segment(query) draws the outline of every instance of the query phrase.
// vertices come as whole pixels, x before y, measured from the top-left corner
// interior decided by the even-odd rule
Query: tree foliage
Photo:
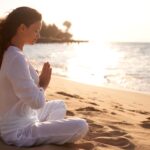
[[[68,32],[68,30],[69,30],[71,26],[71,22],[67,21],[66,20],[63,24],[65,27],[66,25],[66,32]]]
[[[45,22],[42,22],[42,27],[40,32],[41,38],[46,38],[60,40],[71,40],[72,36],[73,35],[67,32],[64,32],[60,29],[54,24],[48,24],[47,26]]]

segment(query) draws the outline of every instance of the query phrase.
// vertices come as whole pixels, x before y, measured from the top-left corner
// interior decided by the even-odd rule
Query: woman
[[[10,145],[23,146],[30,146],[42,144],[62,144],[67,143],[74,142],[85,136],[88,130],[88,126],[85,120],[79,118],[73,119],[64,119],[66,112],[66,107],[63,101],[57,100],[46,102],[44,92],[48,86],[49,82],[50,82],[52,69],[49,63],[44,63],[41,74],[40,73],[39,77],[35,70],[32,66],[28,61],[23,53],[23,48],[25,44],[34,44],[39,37],[39,33],[41,28],[42,17],[40,13],[34,9],[27,7],[20,7],[13,10],[0,24],[0,123],[1,137],[4,142]]]

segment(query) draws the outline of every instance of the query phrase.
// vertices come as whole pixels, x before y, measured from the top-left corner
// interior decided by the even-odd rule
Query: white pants
[[[2,138],[4,142],[10,145],[15,145],[20,147],[23,146],[30,146],[44,144],[61,144],[74,142],[85,136],[88,131],[88,125],[84,119],[77,118],[65,119],[64,118],[66,114],[66,108],[64,102],[60,100],[56,100],[48,102],[47,102],[44,107],[39,110],[38,109],[38,114],[39,122],[34,123],[34,124],[18,130],[3,136]]]

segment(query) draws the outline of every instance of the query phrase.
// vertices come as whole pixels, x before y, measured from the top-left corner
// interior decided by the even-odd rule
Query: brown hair
[[[13,38],[17,31],[18,27],[22,24],[26,25],[28,27],[32,24],[38,21],[42,20],[42,15],[36,10],[32,8],[26,7],[20,7],[15,9],[10,13],[9,13],[7,17],[0,22],[0,68],[2,63],[4,53],[7,49],[10,44],[12,38]]]

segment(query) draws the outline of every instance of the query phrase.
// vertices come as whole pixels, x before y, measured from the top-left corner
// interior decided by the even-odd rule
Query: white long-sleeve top
[[[45,103],[45,97],[43,88],[38,87],[39,79],[38,75],[23,53],[20,49],[14,46],[9,46],[7,50],[4,54],[2,65],[0,71],[0,128],[1,134],[4,134],[22,127],[31,124],[36,121],[37,121],[37,113],[36,109],[38,109],[42,107]]]

